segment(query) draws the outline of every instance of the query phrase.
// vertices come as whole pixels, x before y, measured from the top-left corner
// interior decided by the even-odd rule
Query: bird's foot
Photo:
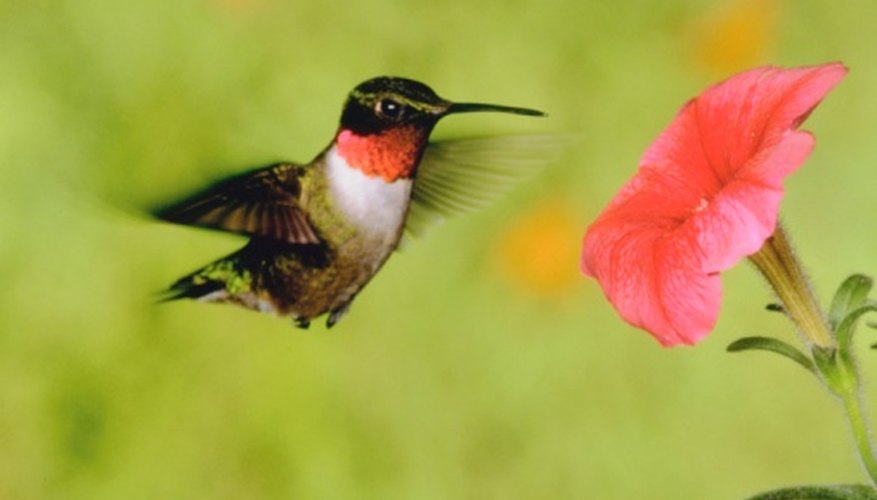
[[[335,324],[344,316],[349,309],[350,304],[349,302],[331,311],[327,319],[326,324],[327,328],[331,328]]]

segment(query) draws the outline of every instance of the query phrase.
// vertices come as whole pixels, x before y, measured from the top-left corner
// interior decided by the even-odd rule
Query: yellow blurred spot
[[[581,279],[578,269],[580,242],[585,227],[573,216],[575,209],[565,202],[554,200],[548,200],[538,205],[531,211],[511,223],[500,237],[494,249],[495,261],[501,274],[521,288],[532,293],[553,297],[558,297],[569,294]]]
[[[709,70],[719,74],[728,74],[757,65],[763,62],[775,36],[780,0],[729,0],[719,4],[695,24],[695,46],[697,57]]]

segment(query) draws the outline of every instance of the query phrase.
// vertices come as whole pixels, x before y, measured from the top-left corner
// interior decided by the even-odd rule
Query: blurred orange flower
[[[780,4],[780,0],[730,0],[720,3],[695,22],[694,30],[696,58],[712,72],[723,74],[731,73],[763,62],[775,37],[776,27]]]
[[[552,199],[542,201],[531,210],[511,222],[500,236],[494,248],[493,254],[500,274],[522,289],[535,294],[556,297],[570,294],[579,281],[577,272],[579,244],[577,233],[584,225],[571,215],[580,212],[565,201]]]

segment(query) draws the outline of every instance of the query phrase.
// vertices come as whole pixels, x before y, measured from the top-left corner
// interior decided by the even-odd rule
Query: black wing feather
[[[169,206],[155,211],[154,216],[170,222],[275,239],[291,243],[314,244],[320,241],[299,203],[301,187],[295,165],[283,163],[233,177],[217,183],[205,190]]]

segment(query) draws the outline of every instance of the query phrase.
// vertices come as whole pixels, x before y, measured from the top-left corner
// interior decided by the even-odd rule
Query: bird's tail
[[[198,271],[179,279],[166,290],[162,292],[158,300],[160,302],[166,302],[185,298],[200,299],[225,291],[225,283],[214,280],[201,280]]]
[[[179,279],[160,295],[159,302],[164,302],[187,298],[212,302],[217,301],[221,302],[227,300],[234,295],[243,292],[249,291],[251,278],[249,272],[240,269],[233,255],[217,261]]]

